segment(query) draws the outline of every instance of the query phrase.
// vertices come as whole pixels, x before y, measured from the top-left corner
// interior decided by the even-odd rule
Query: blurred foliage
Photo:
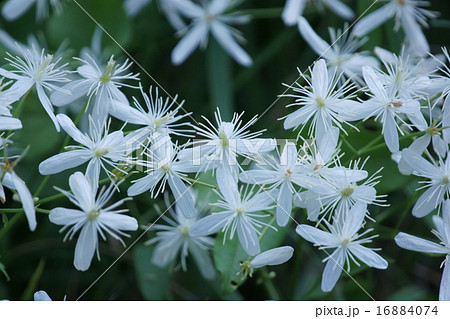
[[[188,272],[184,273],[175,263],[165,270],[151,264],[152,247],[142,245],[143,240],[153,236],[151,231],[115,263],[124,249],[115,239],[100,243],[101,261],[94,260],[88,272],[77,272],[72,264],[75,240],[64,242],[58,226],[51,224],[46,215],[38,213],[38,226],[35,232],[30,232],[23,214],[3,214],[0,229],[0,299],[31,299],[33,291],[44,289],[54,300],[77,299],[81,294],[85,300],[130,300],[187,299],[264,300],[277,298],[295,300],[368,300],[368,295],[344,273],[332,293],[323,293],[320,289],[324,255],[309,243],[304,243],[294,231],[294,224],[276,232],[269,229],[262,239],[262,246],[267,249],[283,244],[295,247],[294,256],[287,264],[256,272],[250,280],[242,281],[236,274],[240,268],[238,262],[247,257],[235,238],[224,246],[219,233],[214,249],[216,267],[223,274],[212,281],[204,280],[194,264],[188,258]],[[290,101],[276,98],[286,89],[281,83],[292,83],[298,76],[297,67],[304,71],[317,57],[303,40],[295,27],[286,28],[279,17],[285,0],[244,1],[240,8],[250,13],[255,11],[255,17],[250,24],[240,27],[248,42],[245,47],[255,62],[251,68],[240,67],[226,55],[215,42],[211,41],[206,52],[197,49],[182,66],[172,66],[169,55],[179,39],[160,12],[156,0],[147,6],[133,20],[127,17],[119,0],[77,0],[108,33],[103,35],[103,47],[118,58],[128,58],[121,46],[141,65],[134,65],[134,72],[139,72],[144,87],[160,85],[171,95],[186,100],[184,107],[198,120],[204,115],[210,118],[216,107],[222,107],[224,116],[230,116],[233,111],[245,111],[244,121],[257,114],[265,113],[252,130],[266,129],[265,137],[295,138],[296,133],[283,130],[279,119],[288,113],[284,106]],[[441,259],[403,250],[395,245],[393,238],[399,230],[431,239],[430,216],[422,220],[412,217],[410,210],[416,198],[417,178],[400,175],[385,146],[361,155],[363,159],[370,157],[365,167],[371,175],[383,166],[381,183],[377,186],[378,193],[386,194],[390,207],[370,207],[371,215],[378,223],[369,225],[380,235],[372,246],[382,248],[382,255],[389,260],[389,268],[383,271],[364,267],[353,267],[350,273],[376,300],[436,300],[441,275],[440,268]],[[89,45],[96,24],[73,1],[65,1],[62,12],[36,23],[34,8],[15,22],[0,20],[0,26],[19,42],[25,42],[28,34],[34,34],[46,44],[52,53],[62,46],[76,57],[83,46]],[[14,134],[15,148],[19,154],[29,144],[29,152],[17,169],[33,193],[44,178],[38,174],[37,166],[44,159],[58,152],[65,136],[56,132],[33,91],[28,98],[21,117],[24,128]],[[442,13],[426,32],[433,54],[450,43],[450,1],[432,0],[432,9]],[[402,35],[392,31],[393,21],[371,33],[364,49],[371,51],[376,45],[399,53]],[[165,207],[162,200],[150,201],[147,193],[126,203],[131,213],[144,226],[159,217],[154,205]],[[328,41],[327,30],[329,26],[342,28],[343,21],[333,14],[308,10],[305,14],[316,31]],[[358,124],[359,132],[349,128],[347,140],[357,151],[378,137],[380,130],[371,123]],[[64,172],[50,178],[40,197],[46,197],[57,193],[53,185],[66,189],[68,177],[72,172]],[[216,195],[211,189],[196,185],[199,198],[205,202],[212,201]],[[359,13],[363,13],[370,0],[347,1]],[[343,142],[344,163],[359,156]],[[41,206],[47,209],[67,204],[67,200],[62,198]],[[299,224],[306,221],[305,213],[299,209],[293,215]],[[126,240],[127,244],[133,243],[143,230],[139,230]],[[11,200],[1,207],[20,207]],[[129,185],[128,181],[121,185],[122,197]],[[200,176],[201,180],[208,182],[208,176]],[[68,110],[74,117],[79,111]],[[0,50],[0,57],[6,57],[4,50]],[[120,123],[113,122],[113,127],[120,127]],[[100,280],[90,286],[100,276]]]

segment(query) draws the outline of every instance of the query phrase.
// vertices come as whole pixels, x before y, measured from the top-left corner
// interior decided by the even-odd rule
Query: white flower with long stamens
[[[372,204],[376,204],[380,205],[384,202],[379,195],[377,197],[375,186],[380,178],[377,174],[381,169],[363,182],[359,183],[364,179],[363,176],[367,176],[367,172],[363,171],[362,169],[358,169],[358,163],[355,163],[352,169],[341,167],[340,170],[334,170],[335,174],[331,173],[324,178],[318,180],[313,186],[309,187],[308,193],[305,200],[309,220],[316,221],[320,213],[323,214],[323,219],[334,211],[335,218],[345,218],[345,213],[349,211],[356,203],[363,203],[367,205]],[[301,206],[296,200],[296,205]]]
[[[450,268],[449,264],[450,258],[450,235],[449,231],[450,227],[450,200],[447,199],[443,204],[442,217],[436,216],[437,215],[432,216],[434,225],[437,228],[431,232],[438,238],[440,242],[439,244],[434,242],[401,232],[394,238],[395,242],[402,248],[418,252],[421,252],[429,254],[445,254],[446,256],[442,264],[440,265],[444,267],[440,286],[439,297],[439,301],[450,301]]]
[[[346,33],[341,30],[329,29],[330,36],[332,45],[330,45],[315,32],[305,18],[300,17],[298,21],[298,27],[301,34],[305,40],[318,55],[326,60],[328,66],[331,70],[336,69],[336,73],[343,73],[346,78],[350,78],[359,84],[363,83],[362,78],[362,67],[365,66],[379,67],[379,63],[377,59],[368,55],[363,52],[357,52],[358,49],[365,43],[367,39],[357,39]]]
[[[376,120],[380,120],[382,124],[382,132],[388,149],[393,153],[399,151],[399,140],[398,133],[404,134],[396,120],[409,127],[411,126],[402,119],[405,114],[412,122],[417,123],[419,127],[422,127],[422,119],[425,121],[420,109],[420,104],[417,100],[403,98],[399,97],[397,91],[393,89],[388,90],[383,84],[382,78],[370,67],[363,67],[363,75],[372,96],[369,100],[363,102],[357,112],[360,119],[365,119],[374,116]]]
[[[77,73],[84,79],[75,80],[68,84],[62,87],[62,91],[56,92],[51,95],[51,100],[55,106],[62,106],[70,103],[83,96],[88,96],[89,102],[94,98],[94,105],[91,113],[93,118],[96,123],[105,124],[108,114],[113,107],[112,103],[116,100],[128,104],[127,97],[120,91],[121,86],[135,88],[137,87],[123,82],[130,80],[139,80],[138,75],[129,71],[132,63],[127,60],[122,64],[117,63],[112,55],[106,66],[99,66],[93,58],[86,60],[77,59],[84,64],[78,68]]]
[[[408,51],[417,56],[425,56],[430,49],[426,38],[421,28],[427,26],[427,18],[433,18],[437,17],[437,13],[422,8],[420,7],[430,6],[430,2],[421,0],[384,0],[388,3],[379,9],[371,13],[364,17],[356,23],[353,29],[353,34],[359,37],[364,36],[390,19],[395,17],[395,24],[394,31],[402,27],[409,46]]]
[[[177,1],[177,7],[180,13],[193,21],[185,29],[179,30],[185,33],[183,37],[172,52],[172,62],[177,65],[183,63],[186,59],[197,47],[206,48],[210,32],[223,48],[229,54],[241,65],[248,66],[252,65],[252,60],[248,54],[243,50],[236,40],[240,41],[244,40],[239,31],[229,26],[229,24],[243,24],[249,22],[249,16],[245,16],[237,14],[228,14],[227,11],[231,9],[237,2],[233,0],[212,0],[208,1],[203,1],[201,6],[189,1]]]
[[[145,103],[145,109],[136,98],[133,97],[135,108],[127,104],[120,101],[114,101],[110,114],[119,119],[130,124],[138,125],[143,127],[134,131],[126,137],[130,139],[136,139],[137,144],[143,143],[156,133],[182,136],[189,137],[191,130],[180,128],[188,123],[175,123],[191,115],[191,113],[179,114],[180,109],[184,111],[183,107],[184,101],[177,103],[177,95],[173,99],[168,97],[164,100],[158,93],[158,89],[156,87],[154,95],[150,86],[149,96],[141,89],[142,96]]]
[[[234,177],[229,173],[219,170],[217,173],[217,182],[222,198],[216,205],[224,211],[214,213],[197,221],[189,230],[190,236],[195,237],[206,236],[220,231],[224,232],[224,242],[228,237],[231,241],[237,231],[239,240],[243,248],[249,255],[254,256],[260,252],[260,247],[258,235],[260,234],[258,229],[267,226],[273,228],[274,227],[260,220],[262,218],[268,217],[271,215],[258,213],[270,209],[276,197],[276,192],[272,191],[264,191],[255,193],[251,191],[247,192],[242,196]]]
[[[255,256],[252,260],[248,260],[240,263],[241,268],[239,273],[242,273],[244,277],[248,275],[252,277],[254,269],[261,268],[266,266],[270,266],[279,265],[284,263],[288,261],[292,256],[294,252],[293,248],[289,246],[282,246],[265,251]]]
[[[147,159],[138,161],[137,164],[143,167],[147,175],[139,179],[134,181],[132,186],[128,190],[128,196],[136,196],[150,190],[152,197],[159,193],[163,192],[167,183],[168,183],[178,205],[184,208],[181,210],[186,214],[185,218],[193,218],[196,213],[195,205],[192,197],[188,191],[189,189],[185,183],[186,173],[196,172],[198,167],[194,167],[189,161],[178,160],[178,147],[174,146],[169,136],[160,137],[158,141],[145,150],[143,154],[146,155]]]
[[[13,190],[17,191],[31,231],[35,230],[37,225],[36,218],[35,207],[33,198],[24,181],[16,174],[14,170],[21,158],[21,156],[15,157],[13,162],[9,161],[13,158],[9,158],[6,153],[6,148],[9,141],[0,137],[0,150],[3,150],[3,157],[0,157],[0,202],[5,203],[6,199],[6,195],[3,186]]]
[[[80,144],[79,146],[70,146],[66,147],[69,151],[55,155],[43,161],[39,166],[39,172],[43,175],[49,175],[58,173],[65,170],[79,166],[89,161],[86,171],[86,174],[94,185],[98,184],[101,168],[111,177],[113,176],[105,164],[107,164],[115,169],[123,171],[120,167],[127,159],[127,140],[121,129],[108,134],[108,127],[101,129],[90,119],[89,134],[83,133],[77,128],[69,117],[63,114],[58,114],[57,119],[63,129],[72,139]]]
[[[210,279],[214,278],[216,272],[208,252],[214,246],[214,239],[208,236],[196,237],[190,236],[189,231],[190,227],[202,216],[202,211],[196,208],[192,218],[186,218],[185,215],[193,215],[182,212],[186,208],[176,202],[175,211],[169,207],[169,211],[174,219],[171,219],[162,214],[162,218],[166,221],[168,225],[153,225],[151,228],[157,231],[156,236],[144,244],[150,245],[156,243],[152,258],[152,262],[159,267],[166,267],[176,259],[177,255],[180,255],[180,261],[182,269],[186,272],[187,268],[186,258],[191,255],[200,271],[202,275],[205,279]],[[191,196],[190,191],[187,195]]]
[[[107,207],[107,205],[114,193],[115,188],[113,184],[108,188],[103,188],[96,197],[97,188],[92,186],[88,178],[79,171],[69,177],[69,183],[72,193],[63,190],[59,190],[68,197],[71,202],[79,207],[79,209],[55,208],[50,211],[49,218],[52,223],[64,226],[61,231],[70,228],[64,239],[72,239],[79,230],[81,230],[75,249],[74,265],[77,270],[84,271],[89,268],[95,251],[99,259],[98,238],[98,233],[106,241],[106,234],[118,240],[125,245],[120,236],[130,236],[122,231],[134,231],[138,229],[138,224],[135,218],[121,214],[128,211],[127,209],[116,209],[125,202],[126,198],[119,201]]]
[[[247,157],[251,157],[252,155],[266,153],[272,150],[276,147],[276,141],[272,139],[258,138],[264,130],[253,132],[248,131],[249,127],[257,121],[257,116],[253,117],[248,123],[242,124],[242,116],[244,113],[239,114],[234,113],[232,120],[228,122],[222,120],[219,109],[215,112],[216,127],[205,117],[203,117],[208,125],[201,123],[197,126],[193,125],[199,135],[207,139],[196,140],[192,148],[183,150],[183,158],[189,159],[190,158],[193,164],[198,166],[198,171],[203,171],[215,168],[219,170],[225,170],[234,174],[237,173],[238,168],[237,157],[239,155]]]
[[[351,8],[346,5],[339,0],[287,0],[282,13],[282,19],[286,25],[295,25],[299,17],[302,16],[305,7],[308,3],[313,2],[316,4],[325,6],[342,18],[348,20],[352,20],[354,17],[354,13]]]
[[[8,53],[9,57],[5,59],[10,63],[14,70],[10,71],[0,68],[0,75],[17,81],[10,87],[15,92],[17,101],[19,99],[34,86],[36,89],[40,102],[52,120],[58,132],[60,128],[55,116],[52,104],[45,90],[58,92],[65,91],[55,84],[63,83],[69,81],[66,77],[68,72],[63,69],[67,64],[59,65],[60,58],[56,59],[50,54],[46,54],[44,49],[40,52],[34,48],[32,49],[23,51],[22,57],[17,56],[15,57]]]
[[[49,10],[50,5],[53,9],[53,10],[57,12],[61,10],[61,0],[8,0],[5,4],[2,9],[2,14],[5,19],[9,21],[15,20],[22,16],[35,2],[36,4],[36,20],[41,20],[48,16]]]
[[[355,95],[349,92],[355,87],[348,80],[338,88],[339,76],[335,71],[329,75],[325,60],[321,59],[315,63],[311,72],[311,78],[309,78],[299,71],[302,78],[307,82],[307,87],[296,82],[296,87],[287,86],[298,94],[284,94],[280,97],[292,97],[296,100],[287,106],[300,106],[300,108],[285,117],[284,122],[284,129],[289,129],[296,128],[300,126],[304,127],[308,122],[312,122],[308,132],[310,137],[314,137],[318,140],[329,132],[334,125],[340,129],[344,131],[343,124],[351,125],[346,121],[352,121],[354,115],[360,106],[359,102],[351,100]]]
[[[271,188],[277,188],[279,191],[276,200],[277,205],[276,214],[277,222],[279,226],[286,226],[289,220],[292,209],[293,195],[297,192],[293,185],[300,186],[307,189],[313,185],[314,179],[308,176],[306,176],[304,166],[294,143],[288,142],[285,145],[279,159],[271,158],[267,158],[267,165],[259,167],[255,169],[242,172],[239,177],[241,181],[250,184],[255,184],[261,186],[272,184]]]
[[[323,291],[328,292],[333,289],[340,276],[345,264],[347,264],[347,272],[350,272],[350,262],[352,261],[358,266],[360,265],[356,258],[371,267],[381,269],[386,269],[389,263],[373,251],[378,249],[364,247],[363,245],[371,242],[378,235],[373,235],[369,237],[362,238],[373,229],[369,229],[358,235],[359,230],[363,227],[366,214],[366,204],[358,203],[353,206],[351,210],[347,213],[344,222],[336,220],[332,225],[325,221],[330,232],[324,231],[314,227],[304,224],[297,226],[296,231],[301,237],[319,247],[319,249],[336,249],[323,260],[327,262],[323,274],[321,287]]]
[[[438,163],[431,163],[423,158],[421,155],[409,149],[404,149],[402,152],[402,158],[413,170],[414,175],[428,179],[427,181],[423,181],[424,186],[423,186],[418,189],[428,188],[419,198],[413,208],[412,214],[417,217],[424,217],[437,207],[442,204],[446,196],[449,197],[450,193],[450,158],[447,152],[447,157],[445,161],[440,157]]]

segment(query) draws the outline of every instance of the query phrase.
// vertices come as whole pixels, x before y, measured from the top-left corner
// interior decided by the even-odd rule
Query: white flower
[[[112,102],[115,100],[128,104],[127,97],[119,90],[122,86],[134,88],[136,87],[122,82],[130,80],[138,80],[138,74],[134,74],[128,71],[132,64],[126,60],[123,64],[119,64],[111,57],[106,66],[99,66],[93,58],[86,60],[78,59],[84,64],[78,68],[77,72],[84,79],[75,80],[62,87],[61,91],[53,93],[51,99],[54,105],[59,106],[66,105],[83,96],[89,96],[89,103],[95,96],[94,105],[91,113],[95,123],[99,123],[103,125],[106,121],[108,114],[112,107]]]
[[[228,236],[231,241],[237,231],[238,238],[241,244],[246,253],[253,256],[260,252],[260,248],[258,235],[260,233],[258,229],[264,226],[273,227],[257,219],[270,216],[271,215],[257,213],[271,208],[276,196],[275,191],[265,191],[254,193],[250,191],[242,195],[233,176],[223,171],[217,170],[217,182],[222,198],[216,205],[224,210],[223,211],[214,213],[197,221],[188,231],[192,237],[206,236],[222,230],[225,233],[224,242]]]
[[[125,0],[124,3],[124,7],[128,15],[133,17],[137,15],[143,8],[151,2],[151,0]]]
[[[16,99],[19,99],[35,85],[39,100],[52,120],[58,132],[60,130],[59,125],[53,112],[53,107],[44,89],[51,91],[62,91],[56,84],[67,82],[68,78],[65,78],[67,71],[63,70],[66,64],[58,66],[60,58],[56,59],[51,54],[46,54],[44,49],[40,52],[34,49],[22,51],[22,57],[14,57],[8,53],[10,58],[5,58],[15,70],[9,71],[0,68],[0,75],[17,81],[10,87],[16,94]]]
[[[356,23],[353,29],[353,33],[357,36],[360,37],[365,35],[384,23],[389,19],[395,16],[395,28],[396,32],[401,26],[404,32],[409,45],[409,51],[413,54],[419,56],[425,56],[430,49],[427,41],[420,27],[428,27],[426,19],[438,17],[436,13],[422,8],[419,6],[429,6],[431,2],[420,0],[386,0],[388,3],[379,9],[371,13],[364,17]]]
[[[336,14],[343,18],[347,20],[352,20],[354,17],[354,13],[351,8],[350,8],[339,0],[320,0],[316,1],[312,0],[287,0],[283,10],[282,15],[283,22],[287,25],[293,25],[297,23],[297,19],[302,15],[306,4],[312,2],[323,5],[327,7]]]
[[[389,263],[373,251],[377,249],[364,247],[363,245],[371,242],[378,235],[374,235],[366,238],[361,238],[366,234],[373,229],[367,230],[361,234],[357,234],[363,225],[366,212],[366,204],[358,203],[353,206],[346,216],[344,222],[336,220],[332,225],[325,221],[330,231],[329,233],[308,225],[301,225],[297,226],[296,231],[301,237],[317,246],[321,249],[329,249],[334,248],[336,249],[323,260],[327,262],[323,273],[321,289],[326,292],[332,291],[339,277],[346,262],[347,264],[347,272],[350,271],[350,260],[359,266],[355,257],[369,266],[380,269],[386,269]]]
[[[196,237],[191,237],[189,233],[189,229],[198,219],[203,214],[197,207],[192,218],[186,218],[185,215],[192,215],[192,213],[186,213],[181,210],[187,209],[178,203],[175,206],[175,211],[169,207],[169,211],[173,218],[173,220],[163,215],[162,217],[169,225],[153,225],[151,228],[157,230],[156,237],[146,242],[146,244],[150,244],[157,243],[152,258],[152,262],[159,267],[165,267],[176,259],[176,255],[180,255],[181,266],[185,272],[187,269],[186,258],[191,255],[198,267],[203,277],[207,279],[212,279],[215,275],[215,269],[208,251],[214,246],[214,239],[208,236]],[[188,195],[191,196],[190,192]]]
[[[41,290],[34,293],[34,301],[52,301],[52,300],[46,292],[42,290]]]
[[[402,159],[414,170],[413,174],[417,176],[426,178],[430,180],[421,182],[425,185],[418,189],[428,188],[419,198],[413,208],[412,214],[417,217],[423,217],[430,213],[434,209],[443,203],[445,196],[450,196],[450,158],[447,152],[447,157],[445,161],[440,157],[438,163],[431,163],[423,158],[421,155],[409,149],[404,149],[402,152]]]
[[[268,266],[279,265],[284,263],[288,261],[292,256],[294,252],[293,248],[289,246],[283,246],[268,250],[257,255],[251,260],[240,263],[241,268],[240,269],[240,273],[242,273],[244,277],[248,274],[252,277],[254,269],[263,267]]]
[[[175,198],[175,202],[183,208],[182,212],[186,214],[185,218],[193,218],[196,213],[194,202],[192,197],[188,191],[185,181],[186,173],[196,171],[197,168],[192,166],[189,161],[178,160],[178,148],[174,146],[169,136],[164,136],[143,153],[148,158],[137,162],[137,165],[141,165],[145,170],[146,176],[134,181],[132,186],[128,189],[128,196],[136,196],[150,190],[152,197],[159,193],[164,191],[167,182]]]
[[[442,122],[443,127],[450,127],[450,68],[443,63],[439,63],[444,67],[439,69],[445,74],[439,78],[439,82],[443,83],[442,88],[442,95],[444,99],[443,111]],[[443,133],[444,140],[448,143],[450,142],[450,129],[446,129]],[[446,48],[442,48],[444,55],[448,63],[450,61],[450,57]]]
[[[170,24],[177,30],[183,29],[186,25],[180,15],[178,7],[178,3],[181,1],[187,1],[185,0],[160,0],[158,3],[161,10]],[[129,16],[134,17],[152,0],[125,0],[124,5],[126,11]]]
[[[183,63],[188,56],[199,46],[204,49],[207,44],[210,32],[222,47],[241,65],[248,66],[252,65],[252,60],[248,54],[240,47],[236,40],[242,41],[244,39],[238,31],[227,24],[242,24],[249,21],[249,17],[236,14],[231,14],[225,13],[229,10],[236,4],[236,1],[230,0],[211,0],[202,2],[202,6],[193,3],[189,1],[178,1],[177,5],[180,13],[188,18],[192,20],[191,24],[181,31],[186,32],[183,37],[172,52],[172,62],[177,65]]]
[[[79,207],[79,209],[57,208],[51,209],[49,217],[50,221],[55,224],[64,226],[61,231],[70,228],[64,239],[72,239],[77,232],[81,230],[75,249],[74,265],[77,270],[84,271],[88,269],[90,265],[95,252],[99,258],[98,243],[98,233],[106,241],[105,233],[118,240],[123,244],[125,244],[119,236],[130,236],[122,231],[132,231],[137,230],[138,226],[136,219],[122,214],[128,209],[115,209],[127,199],[123,199],[109,206],[106,206],[114,192],[114,187],[113,183],[108,189],[103,188],[96,197],[96,188],[92,187],[89,179],[80,172],[77,172],[69,177],[69,183],[72,193],[63,190],[59,190],[68,197],[72,203]]]
[[[372,95],[370,99],[363,102],[358,110],[359,118],[364,119],[374,116],[376,120],[380,120],[382,124],[382,132],[388,149],[393,153],[399,151],[399,141],[398,132],[404,134],[396,120],[398,120],[407,126],[410,126],[403,120],[403,115],[407,116],[413,124],[417,124],[418,127],[422,127],[424,122],[426,128],[426,123],[420,110],[420,103],[412,99],[408,99],[399,97],[395,89],[388,90],[383,84],[381,77],[371,67],[363,67],[363,73],[364,79]]]
[[[293,184],[306,188],[311,186],[313,179],[305,175],[305,170],[299,157],[299,154],[294,143],[288,141],[285,145],[279,159],[269,158],[266,166],[261,166],[255,169],[242,172],[239,177],[244,183],[253,184],[260,186],[272,184],[271,188],[278,188],[279,192],[276,201],[277,205],[276,214],[277,222],[279,226],[286,226],[289,220],[292,208],[293,195],[296,191]]]
[[[350,100],[355,96],[349,92],[353,87],[348,81],[338,89],[339,76],[334,71],[330,77],[325,60],[321,59],[314,64],[310,79],[299,71],[301,76],[307,83],[306,87],[296,82],[297,87],[292,87],[292,89],[301,94],[285,94],[281,97],[292,97],[297,99],[286,107],[299,106],[301,107],[285,117],[284,124],[285,129],[297,128],[311,122],[309,130],[309,136],[318,139],[328,133],[334,125],[343,131],[343,124],[349,125],[348,121],[354,120],[353,117],[361,103]]]
[[[179,114],[180,109],[184,111],[183,107],[184,101],[177,103],[177,95],[173,98],[168,97],[164,100],[158,93],[157,87],[153,96],[152,87],[150,87],[149,96],[141,89],[141,93],[145,103],[145,109],[135,97],[134,99],[134,108],[127,104],[120,101],[114,101],[110,114],[115,117],[127,123],[143,126],[143,127],[132,132],[127,138],[136,140],[137,144],[143,143],[151,137],[157,135],[163,135],[167,134],[172,135],[185,136],[189,137],[188,133],[192,131],[179,127],[188,123],[175,123],[191,115],[191,113]],[[176,104],[176,107],[172,107]]]
[[[431,254],[447,254],[441,266],[444,266],[441,282],[439,296],[440,301],[450,301],[450,268],[449,263],[450,259],[450,234],[448,230],[450,229],[450,200],[446,199],[443,204],[442,218],[436,215],[432,216],[433,222],[436,228],[436,229],[431,232],[439,239],[440,243],[438,244],[434,242],[401,232],[394,238],[397,245],[404,249]]]
[[[190,158],[193,165],[198,165],[198,171],[206,170],[216,168],[219,170],[223,169],[234,174],[237,173],[238,166],[237,159],[238,155],[249,157],[255,154],[260,154],[268,152],[274,149],[276,145],[276,141],[272,139],[256,138],[264,131],[251,132],[247,129],[257,121],[257,116],[253,117],[250,121],[243,125],[242,119],[243,112],[240,114],[234,113],[231,123],[222,120],[219,109],[216,110],[215,117],[217,128],[205,117],[203,117],[208,125],[201,123],[197,126],[193,125],[199,135],[207,139],[195,140],[193,148],[185,149],[182,153],[182,157],[186,159]]]
[[[58,173],[62,171],[82,165],[84,163],[89,162],[86,170],[86,174],[94,185],[98,184],[101,168],[111,177],[111,173],[105,165],[106,163],[116,169],[121,170],[118,165],[126,161],[127,141],[121,130],[115,131],[108,134],[107,129],[99,129],[91,118],[89,129],[89,134],[83,133],[77,128],[69,117],[63,114],[57,114],[57,120],[63,129],[72,139],[82,145],[79,146],[68,146],[69,151],[55,155],[43,161],[39,166],[39,172],[43,175],[49,175]]]
[[[366,39],[358,39],[340,30],[329,28],[331,45],[321,38],[311,27],[305,18],[300,17],[298,21],[298,27],[301,34],[305,40],[318,55],[326,60],[328,66],[331,70],[335,69],[338,74],[342,73],[347,77],[359,83],[362,83],[362,67],[365,65],[375,67],[379,67],[379,62],[373,57],[357,52],[357,51],[364,43]]]
[[[13,169],[17,164],[18,160],[11,163],[6,157],[2,157],[0,164],[0,201],[5,204],[6,198],[3,186],[4,186],[12,190],[16,190],[18,194],[24,210],[28,223],[30,230],[33,231],[36,229],[37,221],[36,223],[35,208],[33,198],[24,181],[15,173]]]
[[[50,4],[53,8],[53,10],[58,11],[61,9],[61,0],[8,0],[5,4],[2,9],[2,14],[5,19],[9,21],[15,20],[21,16],[36,2],[36,20],[41,20],[48,16],[49,6]]]

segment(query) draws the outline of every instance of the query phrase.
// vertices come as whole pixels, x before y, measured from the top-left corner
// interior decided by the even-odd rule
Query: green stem
[[[419,193],[416,192],[412,198],[410,200],[404,210],[403,210],[401,215],[397,222],[397,223],[391,235],[392,238],[394,238],[397,234],[402,223],[407,214],[410,210],[412,206],[416,203],[417,198],[419,197]]]
[[[275,300],[282,300],[277,288],[276,288],[271,279],[270,276],[265,269],[262,269],[263,273],[262,275],[264,276],[263,280],[263,284],[266,290],[269,295],[270,299]]]
[[[268,225],[268,226],[265,227],[262,231],[258,239],[259,241],[260,242],[270,227],[275,222],[276,218],[274,215]]]
[[[0,213],[20,213],[24,212],[24,209],[22,208],[2,208],[1,210],[0,208]],[[35,211],[39,213],[43,213],[48,214],[50,213],[50,210],[38,208],[35,208]]]

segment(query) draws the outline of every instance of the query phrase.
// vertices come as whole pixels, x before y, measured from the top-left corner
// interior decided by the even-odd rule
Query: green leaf
[[[136,246],[134,249],[134,262],[139,288],[145,300],[162,300],[170,298],[170,293],[169,288],[172,274],[168,267],[166,268],[160,268],[151,262],[154,246],[145,246],[141,244]]]

